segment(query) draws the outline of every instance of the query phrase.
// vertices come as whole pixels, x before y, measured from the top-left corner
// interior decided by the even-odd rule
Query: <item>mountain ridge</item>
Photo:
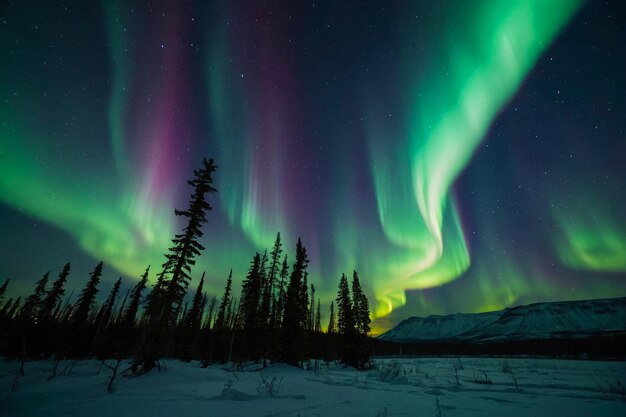
[[[479,343],[515,340],[577,339],[606,334],[626,333],[626,297],[588,300],[542,302],[512,307],[497,311],[477,313],[458,313],[446,315],[430,315],[426,317],[410,317],[378,337],[379,340],[394,342],[472,342]]]

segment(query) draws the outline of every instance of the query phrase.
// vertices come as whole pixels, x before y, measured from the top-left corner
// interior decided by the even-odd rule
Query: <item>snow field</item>
[[[25,376],[19,379],[16,392],[12,390],[20,363],[0,360],[0,417],[107,416],[207,416],[298,416],[302,417],[325,416],[503,416],[510,417],[551,416],[626,416],[626,363],[548,359],[461,357],[409,358],[374,360],[375,368],[369,371],[359,371],[337,365],[311,362],[307,371],[278,363],[263,370],[260,365],[248,364],[242,371],[231,365],[201,368],[197,362],[164,361],[168,370],[137,377],[120,376],[115,380],[113,393],[106,392],[112,371],[97,360],[65,361],[58,366],[58,376],[51,380],[53,362],[48,360],[25,363]],[[126,369],[127,363],[122,363],[120,370]]]

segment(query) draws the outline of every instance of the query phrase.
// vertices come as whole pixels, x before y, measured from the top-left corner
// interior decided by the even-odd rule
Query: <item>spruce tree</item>
[[[199,327],[201,323],[202,316],[203,310],[203,289],[205,273],[203,272],[202,276],[197,288],[192,302],[192,306],[185,318],[184,326],[188,329],[192,331],[196,331]]]
[[[352,307],[352,303],[350,297],[350,293],[347,279],[344,273],[340,280],[337,298],[338,308],[338,321],[337,325],[339,334],[349,335],[353,334],[355,330],[355,322]]]
[[[252,339],[257,335],[259,320],[259,298],[261,294],[261,256],[257,253],[252,260],[248,274],[242,283],[241,298],[241,302],[239,308],[241,315],[241,323],[244,334]]]
[[[311,295],[310,299],[308,326],[309,330],[315,330],[315,288],[313,284],[310,285],[311,291]]]
[[[45,296],[46,292],[45,288],[48,282],[50,272],[48,272],[38,281],[37,281],[35,290],[30,296],[26,298],[24,305],[20,312],[20,316],[25,319],[36,320],[41,302],[42,298]]]
[[[268,259],[266,250],[262,256],[259,268],[259,281],[260,285],[259,289],[258,318],[257,318],[259,330],[264,330],[270,321],[270,310],[271,306],[270,302],[269,285],[269,278],[267,268]]]
[[[191,360],[194,355],[197,342],[202,321],[202,317],[204,309],[204,303],[206,302],[206,298],[203,293],[203,289],[205,273],[203,273],[193,298],[191,307],[184,317],[182,337],[183,335],[183,348],[182,359],[187,361]]]
[[[289,273],[288,257],[285,253],[285,256],[284,256],[280,273],[280,280],[278,284],[278,293],[276,302],[275,317],[275,328],[282,327],[282,324],[286,299],[286,288],[287,280]]]
[[[311,324],[310,320],[309,301],[309,296],[308,289],[309,291],[308,278],[308,273],[305,269],[303,276],[301,287],[300,301],[299,304],[302,310],[301,314],[303,318],[303,323],[302,325],[304,329],[309,330]]]
[[[303,339],[306,320],[306,316],[307,304],[303,304],[303,281],[309,261],[307,257],[306,249],[299,238],[296,248],[296,259],[293,266],[287,291],[283,323],[283,346],[284,350],[283,359],[288,363],[296,365],[303,356]]]
[[[270,318],[269,327],[273,329],[276,327],[277,302],[275,295],[276,279],[279,272],[280,262],[280,258],[283,252],[280,232],[278,232],[270,256],[271,261],[268,273],[267,287],[265,288],[264,301],[263,299],[264,309],[270,310]]]
[[[187,210],[175,210],[175,215],[187,218],[188,222],[182,233],[175,236],[172,240],[173,245],[165,256],[167,260],[163,265],[163,270],[161,277],[169,276],[169,282],[163,278],[158,281],[151,294],[146,315],[149,320],[144,341],[131,366],[132,373],[147,373],[156,366],[158,358],[168,350],[169,333],[177,326],[181,311],[182,303],[190,281],[191,267],[196,263],[195,258],[204,248],[198,241],[203,235],[201,228],[203,224],[207,222],[206,212],[212,209],[205,199],[207,193],[216,192],[212,185],[213,181],[212,176],[217,167],[213,164],[213,159],[207,160],[203,159],[201,168],[193,171],[195,178],[187,182],[194,187]]]
[[[232,278],[232,267],[230,271],[225,288],[225,290],[221,300],[220,305],[218,309],[217,316],[215,323],[215,330],[221,330],[225,327],[225,323],[227,310],[231,300]]]
[[[130,302],[124,314],[124,318],[123,319],[127,326],[133,326],[135,322],[138,310],[141,303],[141,299],[142,293],[146,287],[148,279],[150,267],[149,265],[139,281],[132,290],[130,297]]]
[[[167,260],[163,265],[163,270],[171,276],[164,294],[165,300],[162,313],[166,315],[165,320],[175,310],[179,308],[189,285],[191,268],[196,263],[195,258],[205,248],[197,241],[203,236],[202,225],[207,222],[206,212],[213,209],[206,200],[206,194],[218,191],[212,186],[213,180],[212,176],[216,168],[212,160],[203,159],[201,168],[193,171],[195,178],[187,182],[195,189],[191,197],[188,208],[184,210],[175,210],[175,215],[188,218],[188,222],[182,233],[175,236],[172,240],[173,245],[166,256]]]
[[[112,316],[113,310],[119,294],[121,286],[121,282],[122,278],[120,277],[114,284],[110,293],[105,302],[97,319],[98,330],[102,330],[108,326]]]
[[[322,332],[321,331],[321,303],[319,297],[318,300],[315,318],[314,331],[318,333]]]
[[[370,326],[371,320],[369,316],[370,315],[369,308],[369,303],[367,298],[363,292],[359,280],[358,274],[355,270],[353,273],[352,289],[353,309],[353,313],[357,332],[362,335],[366,335],[371,331]]]
[[[94,269],[90,275],[90,279],[85,287],[80,294],[75,307],[72,318],[73,323],[79,325],[86,324],[97,294],[99,290],[97,288],[102,274],[103,262],[100,262]]]
[[[334,307],[334,303],[335,302],[331,301],[330,308],[330,313],[329,322],[327,330],[327,333],[332,334],[332,333],[336,333],[336,321]]]
[[[44,317],[50,317],[54,312],[61,300],[61,298],[65,293],[64,286],[67,279],[69,275],[70,269],[70,263],[66,263],[64,267],[58,277],[54,282],[51,289],[42,303],[41,310],[41,315]]]

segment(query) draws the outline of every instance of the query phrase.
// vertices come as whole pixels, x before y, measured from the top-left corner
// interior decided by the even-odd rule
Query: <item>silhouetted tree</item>
[[[296,259],[293,266],[287,291],[283,323],[283,359],[288,363],[296,365],[300,359],[304,356],[304,331],[307,317],[306,316],[307,303],[303,299],[303,281],[309,261],[307,256],[306,249],[299,238],[296,248]]]
[[[184,324],[187,329],[196,329],[200,326],[202,317],[203,309],[203,299],[204,301],[203,289],[205,273],[203,272],[195,294],[192,302],[192,306],[185,318],[185,324]]]
[[[132,290],[130,296],[130,302],[124,314],[124,318],[123,319],[127,326],[133,326],[135,322],[138,310],[141,303],[141,299],[142,293],[146,287],[148,279],[149,274],[150,266],[148,266],[145,271],[141,278]]]
[[[36,283],[36,287],[34,291],[30,296],[26,298],[24,305],[20,311],[20,316],[24,319],[33,320],[37,320],[37,315],[42,298],[47,294],[45,289],[49,279],[50,272],[46,272],[42,278]]]
[[[197,340],[202,322],[202,317],[204,309],[204,303],[206,302],[206,298],[203,293],[203,289],[205,273],[203,273],[192,301],[192,306],[185,316],[183,326],[184,327],[183,334],[184,338],[183,355],[183,359],[188,361],[192,359],[198,340]]]
[[[151,294],[149,308],[147,315],[149,322],[145,339],[131,366],[133,373],[148,372],[156,366],[158,358],[166,351],[171,329],[176,323],[181,311],[182,301],[186,293],[190,280],[191,267],[196,263],[195,258],[204,248],[198,241],[203,235],[201,228],[203,224],[207,222],[206,212],[212,209],[206,198],[206,194],[217,191],[212,185],[213,181],[212,176],[217,167],[213,164],[213,159],[207,160],[203,159],[201,168],[194,171],[194,178],[187,183],[194,187],[187,210],[175,210],[175,215],[187,218],[188,222],[182,233],[175,236],[172,240],[173,245],[166,255],[167,260],[163,265],[163,272],[161,276],[170,275],[168,283],[163,279],[157,283]]]
[[[336,328],[336,321],[334,309],[334,303],[335,302],[331,301],[330,308],[330,313],[329,322],[327,330],[327,333],[336,333],[337,329]]]
[[[201,168],[193,171],[195,178],[187,182],[195,189],[191,197],[188,210],[175,210],[175,215],[188,218],[187,225],[181,234],[176,235],[172,241],[173,245],[166,256],[167,260],[163,265],[163,270],[171,275],[165,295],[165,309],[164,314],[168,315],[180,305],[189,285],[191,268],[196,263],[195,258],[205,248],[198,241],[203,235],[201,228],[203,224],[207,222],[206,212],[212,209],[210,205],[206,200],[206,194],[217,191],[212,185],[213,181],[212,176],[216,168],[212,160],[203,159]]]
[[[242,288],[241,299],[239,309],[244,341],[242,345],[241,359],[258,359],[259,339],[260,318],[258,314],[259,310],[259,303],[262,284],[261,267],[261,257],[257,252],[252,261],[247,275],[242,284]]]
[[[229,304],[231,300],[232,278],[232,267],[230,271],[225,288],[218,310],[217,317],[215,323],[215,330],[221,330],[224,328],[227,310]]]
[[[97,294],[99,290],[97,288],[102,274],[103,262],[100,262],[94,269],[90,275],[90,279],[77,300],[72,319],[74,324],[79,325],[86,324]]]
[[[280,273],[280,280],[278,284],[278,294],[276,303],[275,316],[275,328],[282,327],[282,324],[286,299],[286,290],[287,280],[289,273],[288,257],[285,253],[285,256],[284,256]]]
[[[121,282],[122,278],[120,277],[114,284],[111,291],[99,313],[96,319],[96,323],[99,330],[106,327],[111,319],[113,311],[114,306],[118,298],[121,286]]]
[[[356,329],[359,334],[366,335],[371,331],[370,326],[371,321],[370,316],[368,299],[363,292],[359,280],[358,273],[354,270],[353,275],[352,288],[353,312]]]
[[[338,296],[337,294],[338,312],[338,331],[340,334],[349,335],[354,332],[355,322],[352,307],[352,303],[350,297],[350,293],[346,276],[343,273],[339,284]]]
[[[43,301],[41,305],[41,316],[46,317],[50,317],[54,312],[61,301],[61,297],[65,294],[64,286],[67,279],[69,275],[70,269],[70,263],[66,263],[64,267],[57,278],[52,285],[52,287]]]
[[[283,252],[280,232],[278,232],[270,255],[270,265],[267,276],[268,276],[267,283],[264,294],[263,305],[264,310],[268,310],[270,315],[269,328],[272,329],[276,328],[277,310],[277,301],[275,294],[276,278],[279,273],[280,262],[280,258]]]
[[[319,297],[318,300],[315,318],[314,331],[318,333],[322,332],[321,325],[321,303]]]

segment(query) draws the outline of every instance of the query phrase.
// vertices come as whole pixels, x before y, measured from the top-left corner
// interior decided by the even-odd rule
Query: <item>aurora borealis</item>
[[[109,284],[120,275],[136,280],[148,264],[161,265],[172,235],[180,229],[172,209],[184,207],[190,190],[185,183],[203,156],[214,158],[219,166],[204,241],[206,249],[193,273],[198,277],[206,270],[208,291],[219,295],[231,267],[240,281],[254,252],[269,248],[279,230],[291,257],[299,236],[309,251],[311,281],[324,302],[331,302],[341,273],[357,269],[370,300],[379,330],[410,315],[485,311],[528,302],[621,296],[626,295],[626,51],[619,41],[626,37],[626,10],[619,1],[538,0],[414,2],[158,1],[142,6],[114,0],[100,2],[7,2],[0,10],[0,282],[9,277],[25,292],[42,274],[72,261],[72,285],[79,286],[96,262],[103,259]]]

